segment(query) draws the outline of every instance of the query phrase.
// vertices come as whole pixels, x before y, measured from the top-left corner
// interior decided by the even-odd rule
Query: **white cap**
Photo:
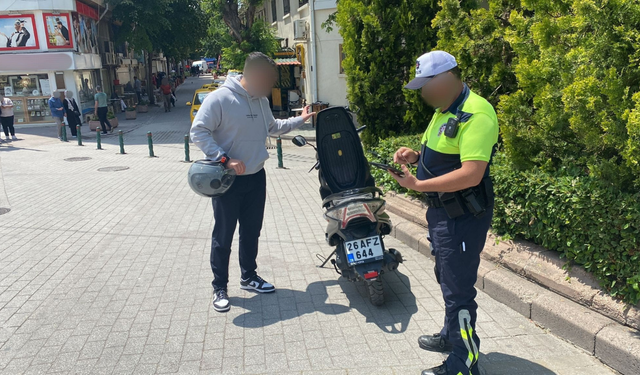
[[[435,76],[439,74],[450,70],[457,66],[456,60],[450,53],[435,50],[424,54],[417,59],[416,68],[416,73],[415,78],[408,83],[405,87],[407,89],[420,89],[430,80]]]

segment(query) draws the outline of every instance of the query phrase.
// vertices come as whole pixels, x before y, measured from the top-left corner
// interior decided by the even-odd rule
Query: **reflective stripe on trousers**
[[[483,249],[491,222],[494,207],[489,207],[485,215],[478,219],[469,213],[454,219],[450,219],[443,208],[429,208],[427,215],[428,228],[432,247],[432,252],[436,260],[436,273],[439,280],[445,304],[445,320],[441,335],[450,341],[453,346],[453,350],[446,361],[449,375],[479,375],[477,363],[479,354],[480,340],[475,331],[477,307],[475,299],[477,293],[474,285],[477,279],[477,273],[480,261],[480,253]]]

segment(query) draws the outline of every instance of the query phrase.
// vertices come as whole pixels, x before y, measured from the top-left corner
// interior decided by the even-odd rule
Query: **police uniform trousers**
[[[429,237],[433,254],[436,260],[435,272],[442,291],[445,304],[445,319],[441,335],[452,343],[454,349],[446,361],[449,375],[479,375],[478,364],[480,341],[475,331],[475,326],[477,315],[476,291],[475,286],[480,259],[480,254],[484,246],[493,215],[493,206],[487,208],[483,216],[476,217],[468,213],[453,219],[449,218],[444,208],[428,208],[427,215]]]

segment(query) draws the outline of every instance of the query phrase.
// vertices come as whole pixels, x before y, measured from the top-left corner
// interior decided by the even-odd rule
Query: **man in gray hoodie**
[[[193,121],[190,134],[192,140],[204,153],[207,159],[221,161],[228,168],[234,169],[238,175],[230,189],[221,197],[212,198],[215,223],[213,228],[210,261],[213,273],[214,309],[220,312],[228,311],[230,307],[227,293],[228,271],[232,240],[237,223],[239,223],[239,260],[241,271],[241,288],[262,293],[275,292],[275,287],[256,274],[257,265],[258,241],[263,221],[266,196],[266,177],[263,165],[269,155],[264,144],[268,136],[284,134],[297,128],[314,115],[307,105],[301,116],[284,120],[274,119],[267,98],[278,79],[275,61],[260,52],[253,52],[246,58],[243,76],[229,77],[222,86],[205,98]]]

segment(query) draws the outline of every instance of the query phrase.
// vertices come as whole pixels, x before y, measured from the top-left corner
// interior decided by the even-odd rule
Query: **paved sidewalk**
[[[445,357],[418,349],[418,335],[438,331],[444,316],[440,292],[432,274],[433,262],[389,236],[385,239],[387,246],[399,249],[406,259],[397,274],[385,275],[387,304],[379,309],[370,305],[363,286],[340,280],[332,269],[318,269],[316,253],[327,255],[332,251],[324,242],[324,226],[316,173],[306,173],[315,161],[312,148],[297,148],[284,140],[284,169],[276,169],[275,149],[267,164],[268,196],[258,262],[260,274],[277,285],[277,293],[262,296],[240,290],[236,240],[230,267],[231,312],[218,314],[211,307],[210,236],[213,222],[210,201],[193,194],[186,182],[188,163],[184,163],[183,138],[189,127],[187,99],[192,94],[186,89],[179,93],[177,108],[124,135],[127,155],[119,155],[115,137],[104,140],[104,151],[95,150],[94,142],[82,147],[32,134],[11,149],[0,147],[0,164],[6,197],[0,199],[12,209],[0,217],[0,374],[152,374],[156,373],[247,374],[419,374],[422,369],[439,364]],[[590,355],[539,328],[510,309],[479,292],[478,332],[481,338],[481,363],[486,374],[518,374],[601,375],[614,373]],[[154,132],[156,158],[147,157],[146,132]],[[129,167],[123,171],[100,172],[103,167]],[[83,161],[64,161],[69,157],[89,157]],[[191,159],[200,158],[200,152],[192,148]]]

